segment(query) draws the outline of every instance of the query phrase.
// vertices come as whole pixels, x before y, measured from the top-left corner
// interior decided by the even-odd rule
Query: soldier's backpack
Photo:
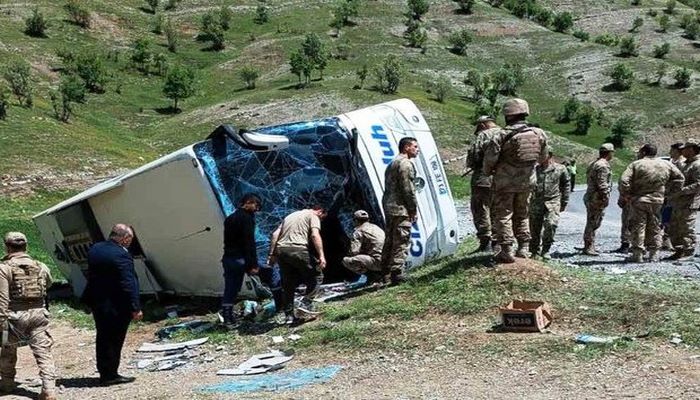
[[[503,151],[501,155],[501,160],[517,167],[526,167],[534,165],[539,159],[541,148],[541,137],[530,127],[526,125],[515,129],[511,129],[509,133],[504,139],[502,147]]]
[[[12,273],[12,284],[10,288],[10,296],[12,300],[31,301],[43,300],[46,294],[46,283],[42,273],[42,269],[38,262],[34,261],[21,262],[14,260],[10,260],[5,263],[10,266]]]

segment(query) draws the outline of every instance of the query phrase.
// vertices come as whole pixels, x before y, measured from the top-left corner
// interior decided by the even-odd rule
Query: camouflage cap
[[[5,235],[4,240],[4,244],[21,245],[26,244],[27,242],[26,236],[22,233],[18,232],[9,232]]]
[[[492,117],[487,115],[483,115],[479,117],[478,118],[476,121],[477,124],[491,121],[495,121],[496,120]]]
[[[528,102],[524,100],[517,98],[511,98],[504,103],[503,108],[503,112],[504,116],[517,115],[528,115],[530,114]]]
[[[364,210],[358,210],[353,214],[353,218],[362,220],[363,219],[369,219],[369,217],[368,213]]]
[[[694,138],[690,138],[685,142],[681,148],[691,147],[695,147],[696,149],[700,148],[700,141]]]
[[[614,145],[611,143],[605,143],[600,146],[599,151],[612,152],[616,151],[615,150]]]

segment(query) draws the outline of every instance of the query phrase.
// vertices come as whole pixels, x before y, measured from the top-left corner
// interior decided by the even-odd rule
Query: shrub
[[[700,23],[696,20],[694,20],[685,26],[685,37],[691,40],[696,40],[700,35]]]
[[[407,34],[408,46],[415,48],[423,48],[427,42],[428,37],[427,32],[423,27],[419,25],[418,29],[411,29]]]
[[[172,108],[175,112],[179,111],[178,104],[179,101],[190,97],[196,92],[196,79],[194,71],[192,69],[178,65],[176,66],[170,69],[167,73],[162,91],[167,98],[173,100],[173,104]]]
[[[165,10],[174,10],[177,8],[177,4],[178,6],[180,0],[168,0],[164,7]]]
[[[582,104],[579,109],[576,113],[575,118],[575,128],[574,133],[578,135],[586,135],[593,123],[595,118],[595,111],[591,105],[587,104]]]
[[[473,36],[471,32],[465,29],[453,33],[449,36],[448,40],[451,45],[451,51],[456,54],[461,55],[465,55],[467,50],[468,45],[473,41]]]
[[[228,31],[230,28],[230,26],[233,15],[229,7],[225,5],[222,5],[219,11],[219,22],[221,26],[221,27],[224,31]]]
[[[162,34],[163,33],[164,23],[165,23],[164,16],[160,13],[156,13],[153,18],[154,18],[153,23],[153,28],[152,32],[158,35]]]
[[[588,41],[590,37],[590,35],[588,32],[581,30],[576,30],[575,32],[574,30],[573,36],[581,40],[582,41]]]
[[[268,10],[266,6],[262,4],[259,4],[256,9],[256,13],[254,19],[253,18],[254,23],[259,24],[264,24],[268,22],[269,22],[269,14]]]
[[[334,22],[342,26],[346,26],[351,24],[350,19],[359,15],[359,4],[358,0],[342,0],[336,7],[334,10]]]
[[[30,64],[25,61],[19,59],[10,63],[3,72],[3,78],[7,81],[13,95],[17,98],[19,105],[30,109],[33,105],[33,89]]]
[[[554,19],[554,13],[550,10],[546,8],[540,8],[533,17],[536,22],[541,25],[545,27],[549,27],[553,23]]]
[[[255,89],[256,85],[256,81],[259,77],[259,71],[255,68],[251,66],[244,66],[239,72],[239,76],[244,82],[248,90]]]
[[[659,30],[661,32],[667,32],[667,31],[670,26],[670,18],[665,14],[658,18]]]
[[[491,86],[491,80],[489,76],[485,74],[483,74],[477,70],[472,69],[468,72],[467,76],[464,80],[465,84],[472,86],[473,90],[473,99],[476,101],[480,101],[485,95],[487,91]]]
[[[475,5],[475,0],[454,0],[457,4],[458,2],[460,12],[464,13],[465,14],[472,14],[474,5]]]
[[[377,80],[377,88],[383,93],[388,94],[392,94],[396,93],[401,82],[402,72],[402,67],[397,55],[390,55],[374,70],[375,77]]]
[[[488,101],[482,100],[477,103],[473,117],[472,122],[475,123],[478,118],[483,115],[487,115],[493,117],[498,114],[498,110],[496,106]]]
[[[78,53],[75,57],[75,61],[69,67],[69,71],[75,74],[82,79],[84,85],[87,90],[93,93],[103,93],[109,77],[109,73],[103,61],[103,59],[97,52],[85,52],[83,53]]]
[[[651,17],[656,17],[658,14],[657,10],[653,9],[649,9],[647,12],[647,16],[648,15]]]
[[[200,37],[205,40],[211,42],[211,49],[217,51],[225,49],[225,34],[222,23],[216,13],[208,12],[203,15],[201,19],[201,32]]]
[[[450,95],[452,91],[452,85],[449,79],[445,77],[441,77],[434,81],[430,84],[430,88],[431,92],[435,95],[435,99],[440,103],[444,103],[445,101]]]
[[[145,74],[149,74],[149,68],[152,64],[154,59],[154,54],[152,50],[152,44],[148,38],[139,38],[133,43],[132,47],[132,51],[130,59],[133,65],[140,71]]]
[[[363,66],[359,68],[356,72],[356,75],[359,80],[358,89],[362,89],[367,78],[369,70],[367,64],[363,64]]]
[[[85,93],[85,89],[80,79],[76,75],[70,74],[63,77],[60,82],[58,91],[51,90],[50,96],[55,117],[60,121],[64,122],[68,122],[73,113],[73,103],[80,102],[84,102]]]
[[[160,76],[164,76],[166,73],[168,69],[168,64],[167,57],[162,53],[156,53],[154,56],[153,61],[153,65],[155,68],[156,74]]]
[[[642,27],[644,23],[644,21],[642,17],[637,17],[633,22],[633,24],[629,32],[633,33],[638,31],[638,29]]]
[[[676,0],[668,0],[666,4],[666,7],[664,11],[668,14],[673,14],[675,10],[676,4]]]
[[[83,4],[81,0],[68,0],[64,7],[69,15],[71,20],[77,25],[84,28],[89,28],[91,23],[90,14],[88,10]]]
[[[47,28],[48,24],[42,13],[39,10],[37,6],[33,10],[32,15],[25,20],[25,33],[30,36],[37,37],[46,37],[45,32]]]
[[[563,12],[556,15],[553,22],[553,26],[555,31],[564,33],[570,29],[573,25],[573,17],[571,13],[567,12]]]
[[[429,4],[427,0],[407,0],[408,10],[408,16],[415,20],[420,20],[429,10]]]
[[[633,83],[634,79],[634,73],[630,67],[622,63],[618,63],[610,69],[606,74],[613,80],[612,87],[618,90],[626,91],[630,89]]]
[[[634,135],[634,122],[631,117],[623,116],[616,119],[613,123],[611,127],[611,135],[605,139],[610,142],[617,148],[624,148],[624,142],[625,138]]]
[[[668,69],[668,65],[664,63],[660,63],[655,72],[656,79],[655,83],[657,84],[655,85],[660,85],[662,80],[665,76]]]
[[[581,103],[579,100],[572,96],[565,102],[561,112],[557,117],[557,121],[561,123],[567,123],[572,121],[581,107]]]
[[[675,82],[676,80],[675,86],[678,88],[686,88],[690,87],[692,74],[690,70],[684,67],[675,71],[674,76]]]
[[[618,55],[622,57],[638,56],[638,45],[633,37],[629,36],[623,38],[620,40],[619,51]]]
[[[4,87],[0,87],[0,120],[5,120],[7,116],[8,110],[10,105],[9,102],[9,96],[7,92]]]
[[[178,45],[179,39],[175,28],[169,19],[165,26],[165,34],[167,43],[167,47],[170,52],[176,53]]]
[[[641,4],[641,0],[631,0],[631,5],[636,6],[642,5]]]
[[[492,75],[491,80],[493,83],[495,89],[502,95],[512,96],[516,94],[517,90],[525,80],[522,68],[519,64],[506,63]]]
[[[656,58],[662,59],[669,53],[670,49],[670,45],[667,41],[661,45],[654,46],[653,52],[653,56]]]
[[[307,34],[303,43],[302,44],[302,49],[304,56],[310,60],[312,68],[318,70],[320,74],[320,79],[323,79],[323,72],[327,65],[329,55],[325,45],[320,39],[320,38],[315,32]]]
[[[618,45],[620,41],[619,37],[615,35],[607,33],[605,33],[595,37],[594,42],[600,44],[610,47],[613,47]]]
[[[305,79],[304,86],[310,82],[311,73],[313,70],[313,64],[311,60],[307,57],[301,49],[299,49],[290,55],[290,69],[293,74],[297,75],[299,82],[299,86],[302,86],[302,75]]]
[[[159,0],[146,0],[146,2],[150,8],[151,13],[155,14],[159,5]]]

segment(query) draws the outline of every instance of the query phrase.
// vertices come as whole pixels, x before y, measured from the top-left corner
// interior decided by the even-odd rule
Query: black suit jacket
[[[119,313],[129,313],[141,310],[139,295],[139,286],[134,267],[133,259],[129,252],[120,245],[111,240],[95,243],[88,252],[88,283],[83,298],[85,302],[93,308],[115,311]]]

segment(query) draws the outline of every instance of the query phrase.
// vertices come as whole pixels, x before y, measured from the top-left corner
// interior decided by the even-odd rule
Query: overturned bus
[[[259,128],[254,131],[237,130],[227,125],[220,126],[204,141],[188,146],[123,175],[110,179],[36,215],[34,219],[45,245],[72,286],[75,295],[80,295],[85,287],[87,252],[93,242],[104,240],[113,224],[121,222],[133,225],[136,237],[130,249],[143,294],[163,292],[178,295],[219,296],[223,289],[221,264],[224,218],[235,210],[236,201],[245,193],[256,192],[263,200],[262,209],[257,215],[256,238],[260,260],[264,260],[269,248],[269,236],[288,213],[319,203],[329,209],[329,217],[322,222],[322,234],[327,261],[326,280],[352,279],[339,263],[347,249],[352,228],[352,213],[357,209],[365,209],[373,222],[383,227],[384,221],[381,203],[385,168],[398,153],[397,144],[402,137],[411,136],[417,138],[421,151],[415,162],[417,170],[418,219],[412,229],[408,268],[455,253],[458,238],[456,210],[439,154],[428,125],[417,108],[410,100],[402,99],[324,119]]]

